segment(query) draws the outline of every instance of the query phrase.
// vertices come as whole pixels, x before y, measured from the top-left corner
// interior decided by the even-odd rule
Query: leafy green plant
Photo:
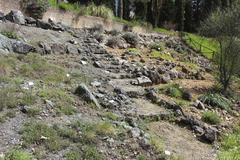
[[[170,53],[162,53],[156,50],[153,50],[151,53],[151,57],[154,58],[165,60],[170,61],[174,61],[174,59],[171,55]]]
[[[208,112],[204,112],[202,116],[202,120],[207,123],[211,124],[215,125],[213,124],[218,124],[222,121],[221,120],[218,114],[214,112],[210,111],[206,111]]]
[[[22,150],[14,150],[16,149],[12,150],[8,152],[7,153],[4,159],[5,160],[33,160],[33,156],[27,152],[26,152]]]
[[[66,159],[67,160],[80,160],[81,158],[81,153],[80,155],[79,151],[69,151],[69,152],[64,155],[64,156]]]
[[[202,101],[204,103],[213,107],[216,107],[227,110],[231,110],[230,109],[232,105],[231,101],[226,98],[223,96],[219,94],[214,94],[208,93],[210,94],[206,94],[202,96],[199,98],[201,102]]]
[[[89,146],[85,146],[83,150],[83,156],[82,154],[83,159],[92,160],[102,160],[104,159],[103,155],[99,152],[98,151],[95,147]]]
[[[150,45],[150,48],[156,50],[160,51],[164,51],[165,49],[165,44],[162,42],[158,43],[154,43]]]

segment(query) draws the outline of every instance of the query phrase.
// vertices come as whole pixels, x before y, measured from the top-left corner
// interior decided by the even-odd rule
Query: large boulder
[[[85,84],[83,84],[83,83],[79,85],[75,91],[75,95],[76,94],[89,103],[92,103],[96,105],[96,107],[100,108],[100,106],[96,98],[95,97]]]
[[[25,24],[25,18],[21,11],[17,10],[13,10],[5,16],[6,19],[14,23],[21,24],[21,25]]]

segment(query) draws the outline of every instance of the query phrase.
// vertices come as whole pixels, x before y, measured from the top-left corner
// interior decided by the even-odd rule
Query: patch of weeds
[[[141,52],[136,48],[129,48],[128,51],[129,54],[134,55],[141,55]]]
[[[68,127],[58,126],[59,125],[54,125],[53,127],[58,133],[58,135],[64,138],[66,138],[74,142],[78,142],[80,140],[80,136],[78,132],[72,128]]]
[[[200,97],[199,100],[208,105],[213,106],[211,107],[216,107],[226,110],[230,110],[230,109],[232,105],[231,101],[226,98],[223,96],[219,94],[213,94],[209,93],[207,94],[206,94]]]
[[[119,116],[116,114],[112,112],[107,112],[103,115],[106,117],[111,120],[116,121],[119,119]]]
[[[39,107],[32,107],[27,110],[27,115],[31,117],[33,117],[40,114],[41,110]]]
[[[178,98],[182,98],[183,96],[183,90],[184,89],[180,88],[179,84],[170,84],[172,85],[168,85],[164,87],[159,89],[161,93],[162,91],[165,95],[166,94],[171,97]]]
[[[64,156],[66,159],[67,160],[80,160],[82,156],[81,155],[79,152],[80,151],[71,151],[67,152]]]
[[[12,31],[4,31],[0,32],[0,34],[1,34],[11,39],[17,39],[18,41],[19,38],[16,32]]]
[[[96,128],[96,132],[98,135],[107,136],[112,136],[116,134],[116,130],[114,126],[109,122],[101,122],[97,124],[96,123],[95,130]]]
[[[54,102],[56,106],[57,112],[59,113],[63,113],[67,115],[71,115],[75,113],[76,113],[76,109],[73,107],[74,99],[73,97],[72,97],[63,90],[62,89],[58,89],[48,88],[49,89],[44,89],[39,92],[38,95],[45,100],[50,100]]]
[[[68,144],[64,142],[58,134],[58,133],[54,128],[47,125],[43,123],[39,122],[33,122],[29,123],[26,123],[24,126],[21,131],[23,140],[23,146],[28,146],[32,144],[44,145],[49,151],[57,151],[62,149]]]
[[[15,56],[11,56],[9,55],[7,56],[1,56],[0,59],[0,73],[1,77],[0,75],[1,78],[5,77],[2,75],[9,76],[12,71],[14,71],[14,67],[15,67],[17,63],[17,58]]]
[[[95,148],[97,147],[89,146],[84,146],[83,149],[83,153],[82,157],[83,159],[92,160],[103,160],[104,158],[104,156]]]
[[[225,136],[224,137],[221,143],[220,152],[218,156],[218,159],[221,160],[238,160],[240,156],[240,125],[234,129],[232,133]]]
[[[208,111],[206,112],[204,112],[202,116],[202,120],[207,123],[211,124],[215,125],[213,124],[218,124],[222,121],[221,120],[218,114],[214,112]]]
[[[150,45],[150,48],[157,51],[164,51],[165,49],[165,44],[162,42],[158,42],[160,43],[154,43]]]
[[[50,64],[38,54],[37,54],[31,53],[33,54],[29,54],[22,59],[23,64],[20,67],[20,74],[24,76],[37,79],[41,79],[47,82],[64,82],[64,81],[66,78],[66,74],[64,69],[58,66],[51,64]]]
[[[147,158],[143,155],[139,155],[137,158],[137,160],[147,160]]]
[[[4,123],[6,119],[5,115],[2,115],[1,113],[0,118],[0,123]]]
[[[60,114],[62,113],[66,115],[72,115],[76,113],[77,111],[77,109],[72,106],[60,106],[62,105],[58,106],[58,108],[57,113]]]
[[[161,138],[155,135],[151,135],[150,138],[150,144],[152,145],[156,152],[161,153],[162,153],[164,148],[163,145],[163,141],[160,139]]]
[[[29,153],[22,150],[12,150],[8,152],[7,153],[4,159],[5,160],[33,160],[33,156]]]
[[[19,102],[18,98],[16,94],[18,92],[18,88],[16,87],[7,87],[5,88],[1,88],[0,91],[0,111],[4,109],[5,108],[13,108],[17,107],[17,106]]]
[[[153,50],[151,53],[151,57],[153,58],[169,61],[174,61],[174,59],[171,55],[170,53],[162,53],[156,50]]]
[[[37,98],[35,94],[34,96],[31,92],[27,92],[25,93],[24,94],[24,95],[21,99],[21,104],[25,105],[29,105],[27,106],[32,105],[35,103],[35,102]]]

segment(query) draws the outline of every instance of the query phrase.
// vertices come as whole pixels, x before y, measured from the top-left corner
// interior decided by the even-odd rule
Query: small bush
[[[108,46],[112,48],[123,48],[123,42],[121,38],[119,37],[112,37],[110,38],[109,38],[106,44]]]
[[[202,116],[202,120],[207,123],[214,125],[214,124],[218,124],[222,121],[221,120],[217,113],[209,111],[205,112],[204,112]]]
[[[206,94],[204,95],[199,98],[201,102],[202,101],[204,103],[213,107],[217,107],[222,109],[229,110],[232,104],[231,101],[230,101],[221,95],[219,94]]]
[[[33,159],[32,155],[27,152],[20,150],[12,150],[8,152],[7,153],[4,159],[5,160],[33,160]]]
[[[20,3],[21,8],[25,13],[31,17],[35,18],[36,19],[40,19],[44,16],[43,15],[47,10],[49,6],[49,4],[47,0],[21,0]]]
[[[153,50],[151,53],[152,58],[153,58],[169,61],[174,61],[174,59],[171,55],[170,53],[162,53],[156,50]]]
[[[79,14],[82,15],[88,15],[92,16],[101,17],[107,19],[113,19],[114,15],[111,9],[103,5],[97,6],[93,3],[89,5],[84,7],[81,7],[80,10]]]
[[[89,146],[85,146],[83,150],[83,153],[82,158],[88,160],[102,160],[104,159],[103,155],[99,152],[98,151],[95,147]]]
[[[141,55],[141,52],[136,48],[129,48],[127,52],[132,55]]]
[[[139,42],[139,38],[137,34],[129,32],[127,33],[122,36],[126,41],[126,42],[130,44],[134,47],[136,47],[137,46]]]

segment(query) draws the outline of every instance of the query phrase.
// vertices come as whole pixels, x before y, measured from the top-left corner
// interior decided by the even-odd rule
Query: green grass
[[[165,44],[162,42],[158,42],[160,43],[154,43],[150,45],[150,48],[156,50],[160,51],[164,51],[165,49]]]
[[[164,60],[170,61],[174,61],[174,59],[170,54],[166,53],[162,53],[158,51],[154,50],[151,52],[151,57],[154,58]]]
[[[167,85],[161,88],[159,88],[160,93],[163,93],[171,97],[178,98],[182,98],[183,96],[183,90],[184,89],[180,88],[179,84],[171,84]]]
[[[116,121],[119,119],[119,116],[116,114],[112,112],[107,112],[103,115],[106,117],[111,120]]]
[[[220,153],[218,155],[218,159],[221,160],[239,160],[240,154],[240,126],[239,126],[234,129],[233,133],[229,134],[225,136],[224,137],[221,143],[220,149]]]
[[[67,152],[64,156],[66,159],[67,160],[80,160],[81,158],[81,153],[80,155],[79,151],[73,151],[75,150]]]
[[[4,159],[5,160],[33,160],[33,156],[29,153],[22,150],[14,150],[16,149],[12,150],[6,153],[6,155]]]
[[[135,48],[129,48],[127,49],[128,53],[129,53],[133,55],[141,55],[141,53],[139,49]]]
[[[173,36],[177,36],[179,34],[177,32],[165,29],[166,28],[154,28],[153,31],[157,32],[162,33]]]
[[[201,53],[204,56],[209,59],[212,59],[213,57],[213,52],[217,53],[216,52],[218,51],[218,47],[217,42],[212,39],[203,37],[200,36],[195,34],[185,33],[185,34],[183,38],[187,45],[188,45],[196,51]]]
[[[230,110],[232,105],[231,101],[226,98],[223,96],[219,94],[214,94],[208,93],[204,95],[199,98],[202,102],[215,108],[218,108],[223,109],[228,111]]]
[[[216,113],[211,111],[207,111],[205,112],[204,112],[202,116],[202,120],[205,122],[213,125],[218,124],[221,122],[220,116]]]
[[[16,32],[12,31],[4,31],[0,32],[0,34],[1,34],[11,39],[17,39],[18,41],[19,38]]]
[[[42,145],[51,152],[60,150],[64,148],[66,144],[61,138],[58,134],[58,132],[52,127],[51,127],[44,123],[40,122],[31,122],[25,124],[21,131],[22,135],[23,142],[23,146],[28,147],[29,145],[36,144]],[[44,140],[43,138],[44,136]]]

